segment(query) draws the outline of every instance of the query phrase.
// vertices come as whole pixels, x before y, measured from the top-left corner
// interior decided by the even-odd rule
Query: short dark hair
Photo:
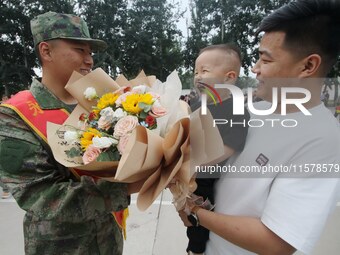
[[[241,52],[239,47],[234,44],[230,43],[224,43],[226,44],[222,44],[210,45],[200,50],[200,51],[198,55],[200,55],[204,52],[210,50],[218,50],[225,51],[225,52],[230,54],[231,53],[235,53],[238,58],[241,64],[242,60],[242,57]]]
[[[238,77],[239,75],[242,64],[242,61],[241,52],[239,48],[239,47],[234,44],[230,43],[224,43],[226,44],[221,44],[211,45],[201,49],[198,55],[199,56],[204,52],[214,50],[218,50],[232,57],[228,59],[228,61],[230,66],[229,67],[233,69],[236,73]]]
[[[340,1],[336,0],[297,0],[283,6],[272,13],[263,19],[256,33],[257,36],[260,32],[267,32],[280,31],[285,33],[284,47],[300,57],[304,57],[313,54],[319,54],[322,59],[321,67],[326,76],[336,61],[339,54],[340,34]]]

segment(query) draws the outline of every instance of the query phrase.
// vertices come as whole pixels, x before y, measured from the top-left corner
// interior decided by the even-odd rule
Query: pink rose
[[[127,134],[127,135],[120,137],[119,144],[118,142],[117,148],[120,154],[122,155],[125,150],[125,148],[129,140],[130,134]]]
[[[102,116],[98,121],[98,127],[101,129],[107,130],[110,129],[112,123],[110,119],[109,121],[109,118],[105,116]]]
[[[161,105],[157,99],[152,106],[151,108],[151,112],[149,114],[154,117],[157,118],[157,117],[161,117],[165,115],[167,113],[165,108],[162,106]]]
[[[82,158],[85,165],[96,160],[96,158],[100,155],[101,151],[100,149],[93,146],[94,145],[89,145],[86,150]]]
[[[119,138],[131,132],[138,124],[138,117],[129,115],[119,119],[114,128],[114,134],[113,134],[115,138]]]
[[[127,96],[133,94],[132,92],[127,92],[125,93],[120,95],[115,102],[115,103],[117,107],[121,106],[122,102],[123,102],[125,101]]]

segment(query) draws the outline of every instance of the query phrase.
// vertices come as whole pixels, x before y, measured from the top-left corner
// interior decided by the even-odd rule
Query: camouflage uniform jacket
[[[84,176],[79,180],[74,180],[67,169],[59,166],[46,150],[38,138],[17,114],[11,109],[4,107],[0,107],[0,178],[10,189],[19,206],[26,211],[24,222],[25,254],[40,255],[60,254],[69,255],[86,254],[90,255],[109,254],[115,255],[122,254],[123,242],[121,231],[110,212],[117,211],[127,207],[129,203],[126,184],[103,181],[95,181],[90,177]],[[63,108],[71,111],[70,107],[60,101],[38,81],[34,80],[30,90],[42,109],[55,109]]]

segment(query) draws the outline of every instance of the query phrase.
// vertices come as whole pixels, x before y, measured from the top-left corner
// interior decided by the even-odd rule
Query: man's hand
[[[190,222],[187,217],[187,214],[183,211],[185,210],[182,210],[178,212],[180,217],[182,221],[186,227],[190,227],[193,226]]]

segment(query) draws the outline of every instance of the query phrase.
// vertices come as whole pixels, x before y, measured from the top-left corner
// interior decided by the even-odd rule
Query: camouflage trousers
[[[26,214],[24,221],[25,253],[28,255],[121,255],[123,250],[123,239],[121,230],[111,214],[103,215],[95,219],[84,222],[58,222],[57,220],[41,221],[32,220],[31,214]]]

